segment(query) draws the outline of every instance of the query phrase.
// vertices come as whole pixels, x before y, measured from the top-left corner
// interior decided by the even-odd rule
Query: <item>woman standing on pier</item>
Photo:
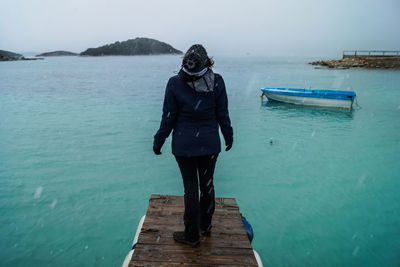
[[[154,138],[153,150],[155,154],[160,155],[162,146],[172,130],[172,150],[180,169],[184,186],[184,201],[185,207],[184,218],[185,232],[174,232],[174,240],[195,247],[199,244],[199,230],[204,235],[210,235],[211,227],[211,222],[215,207],[215,197],[213,181],[214,170],[217,158],[221,150],[219,127],[225,139],[226,151],[231,149],[233,141],[233,132],[228,111],[228,100],[225,86],[222,76],[213,72],[212,68],[214,61],[209,57],[203,45],[195,44],[188,49],[183,59],[181,69],[177,75],[170,78],[166,87],[161,124]],[[201,193],[199,198],[199,187]]]

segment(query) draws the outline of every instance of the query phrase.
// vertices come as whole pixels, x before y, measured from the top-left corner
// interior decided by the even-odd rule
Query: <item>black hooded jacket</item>
[[[190,86],[188,84],[182,74],[170,78],[166,87],[161,124],[159,129],[154,137],[154,148],[160,149],[172,130],[172,153],[176,156],[199,156],[215,154],[221,152],[221,147],[219,133],[219,126],[224,137],[226,146],[233,144],[233,132],[228,111],[228,100],[225,85],[223,79],[219,74],[215,74],[213,87],[211,91],[207,92],[198,92]]]

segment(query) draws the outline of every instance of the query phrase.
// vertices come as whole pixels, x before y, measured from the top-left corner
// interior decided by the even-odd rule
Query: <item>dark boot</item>
[[[186,244],[194,248],[198,246],[200,242],[199,240],[193,241],[187,240],[185,236],[185,232],[181,231],[183,232],[175,232],[173,233],[173,237],[175,241],[181,243]]]

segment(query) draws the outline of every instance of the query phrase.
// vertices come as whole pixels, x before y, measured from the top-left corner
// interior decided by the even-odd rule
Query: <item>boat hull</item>
[[[293,89],[272,88],[270,89],[262,89],[263,94],[270,100],[300,105],[315,106],[329,107],[333,107],[351,109],[355,98],[355,93],[350,91],[319,90]]]
[[[349,100],[326,99],[321,98],[301,97],[297,96],[293,96],[283,95],[268,93],[264,93],[264,94],[268,99],[272,100],[277,101],[294,104],[303,105],[319,106],[328,107],[350,108],[352,107],[353,101]]]

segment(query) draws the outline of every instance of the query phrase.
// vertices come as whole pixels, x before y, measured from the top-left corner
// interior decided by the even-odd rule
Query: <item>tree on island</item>
[[[54,51],[50,52],[46,52],[35,56],[37,57],[44,56],[42,57],[55,56],[77,56],[78,54],[72,52],[66,51]]]
[[[92,56],[115,55],[150,55],[173,54],[182,54],[182,52],[174,48],[170,45],[159,41],[154,39],[146,38],[137,38],[131,39],[121,42],[118,41],[114,43],[95,48],[90,48],[79,54],[82,56]]]

